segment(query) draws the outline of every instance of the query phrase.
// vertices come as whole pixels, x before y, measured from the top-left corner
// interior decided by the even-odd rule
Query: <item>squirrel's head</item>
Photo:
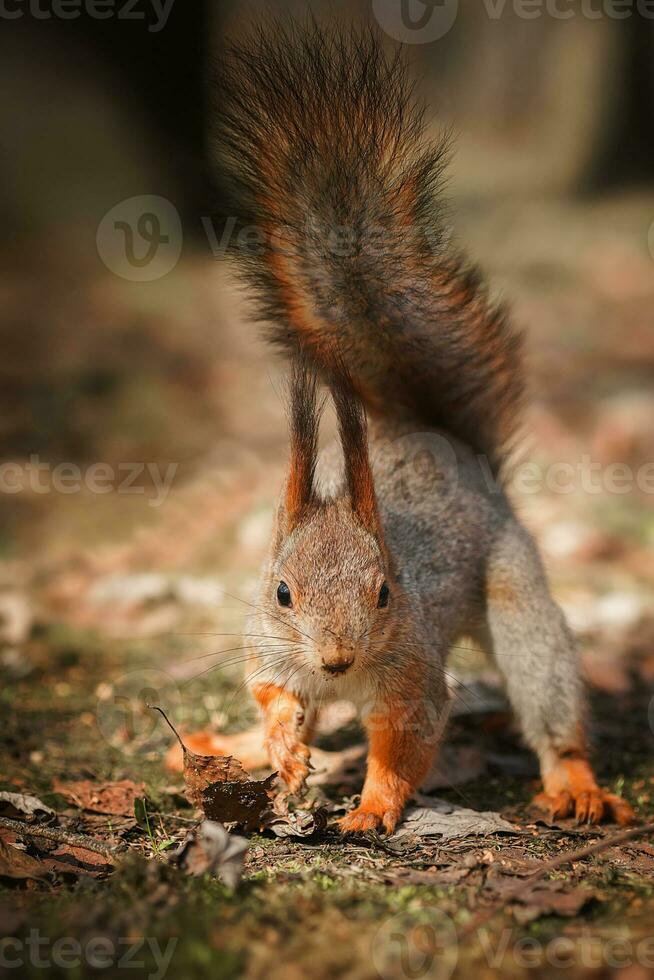
[[[341,366],[331,377],[329,385],[337,414],[345,477],[342,493],[328,499],[321,498],[314,487],[320,410],[317,404],[316,380],[301,361],[297,363],[292,374],[290,403],[291,457],[289,476],[277,518],[270,571],[265,588],[270,594],[260,598],[277,623],[286,627],[287,636],[308,668],[326,678],[336,678],[359,667],[375,667],[375,651],[384,647],[399,615],[399,597],[380,523],[368,451],[366,417],[360,401],[354,393],[348,375]]]

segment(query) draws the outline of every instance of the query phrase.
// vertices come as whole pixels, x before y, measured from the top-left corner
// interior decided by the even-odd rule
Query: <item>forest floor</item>
[[[243,867],[230,884],[210,873],[194,875],[178,850],[199,817],[184,796],[182,777],[164,764],[175,737],[146,703],[160,704],[180,731],[245,729],[255,720],[234,654],[283,473],[286,434],[278,391],[283,368],[271,364],[224,272],[201,255],[190,255],[169,278],[147,287],[103,280],[52,297],[52,322],[63,332],[91,322],[84,339],[45,350],[38,389],[20,393],[25,402],[50,420],[53,457],[94,461],[161,460],[178,464],[169,494],[156,507],[157,487],[137,476],[142,493],[28,492],[0,501],[4,527],[0,584],[0,816],[23,821],[23,831],[0,826],[0,976],[103,976],[295,978],[529,977],[564,976],[644,980],[654,972],[654,841],[647,834],[545,870],[543,864],[620,832],[615,826],[578,827],[571,821],[549,822],[529,806],[538,786],[537,771],[509,716],[495,670],[478,650],[453,650],[451,670],[458,680],[443,765],[427,799],[503,817],[502,832],[464,835],[341,838],[334,820],[360,788],[360,730],[347,705],[336,705],[323,718],[319,739],[328,771],[311,789],[312,804],[324,807],[328,820],[307,837],[249,832]],[[458,228],[527,326],[534,398],[524,456],[537,465],[536,480],[517,464],[508,481],[517,509],[540,543],[555,594],[570,618],[591,692],[593,757],[601,783],[632,802],[642,823],[654,820],[654,398],[650,382],[654,363],[654,259],[647,244],[654,199],[641,196],[598,202],[540,201],[513,213],[475,203],[461,210]],[[32,835],[33,826],[86,835],[118,851],[113,857]],[[4,316],[31,303],[38,321],[39,281],[24,277],[8,296]],[[41,811],[22,811],[25,793],[41,800]],[[23,432],[38,446],[39,431],[22,418]]]

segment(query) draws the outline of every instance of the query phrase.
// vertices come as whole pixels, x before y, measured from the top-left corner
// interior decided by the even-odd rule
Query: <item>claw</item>
[[[577,823],[598,824],[605,820],[612,820],[621,825],[626,825],[635,821],[636,817],[632,807],[620,797],[598,788],[594,790],[585,790],[576,794],[564,791],[556,795],[541,793],[534,798],[533,803],[540,809],[546,810],[551,820],[563,819],[574,814]]]
[[[361,806],[342,817],[338,822],[341,833],[356,833],[383,828],[387,834],[392,834],[401,816],[401,811],[390,809],[379,811]]]

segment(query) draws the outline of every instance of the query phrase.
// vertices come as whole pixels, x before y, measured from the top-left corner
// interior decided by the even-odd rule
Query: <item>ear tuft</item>
[[[349,373],[341,360],[333,359],[329,380],[329,385],[337,414],[341,444],[343,451],[345,471],[352,507],[362,524],[377,536],[381,535],[372,470],[369,461],[366,417],[362,402],[356,394]]]
[[[291,449],[290,470],[286,491],[286,515],[290,528],[296,526],[315,502],[314,477],[317,458],[318,435],[321,407],[317,403],[317,381],[315,373],[302,355],[298,354],[293,361],[288,393],[288,407]]]

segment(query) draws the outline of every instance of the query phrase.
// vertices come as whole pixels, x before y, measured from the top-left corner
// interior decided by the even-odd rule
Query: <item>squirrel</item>
[[[536,545],[516,516],[502,486],[502,476],[520,424],[525,386],[521,338],[503,305],[492,302],[479,272],[448,242],[440,194],[450,141],[430,138],[402,56],[388,54],[375,31],[320,26],[267,26],[230,49],[219,69],[215,147],[230,214],[238,216],[241,267],[273,343],[291,355],[289,391],[290,464],[245,640],[254,643],[247,670],[248,687],[262,712],[265,751],[291,793],[302,791],[310,769],[310,747],[317,706],[326,698],[344,698],[358,705],[368,737],[367,769],[359,805],[340,820],[341,831],[394,830],[407,803],[434,764],[450,704],[445,663],[450,648],[470,636],[494,657],[525,740],[538,757],[544,789],[535,800],[556,818],[574,815],[579,822],[632,821],[630,804],[599,787],[589,762],[584,691],[571,631],[550,593]],[[338,422],[338,445],[318,453],[323,384],[331,397]]]

